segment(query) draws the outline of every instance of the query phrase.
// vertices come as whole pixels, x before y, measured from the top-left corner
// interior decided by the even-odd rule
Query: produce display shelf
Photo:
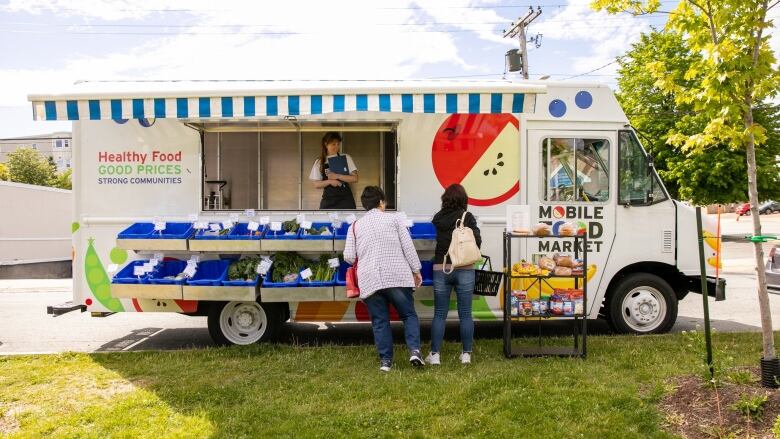
[[[251,252],[261,252],[261,240],[255,240],[222,239],[218,240],[204,240],[189,240],[189,251],[210,252],[230,253]]]
[[[318,252],[332,252],[334,249],[334,242],[332,239],[320,240],[304,240],[292,239],[290,240],[261,240],[260,243],[261,251],[267,252],[276,251]]]
[[[142,251],[188,251],[188,239],[127,239],[117,238],[116,243],[119,248],[127,250]]]
[[[188,300],[223,300],[246,301],[254,301],[259,294],[259,290],[258,286],[205,286],[183,285],[183,299]]]
[[[122,284],[112,283],[110,288],[112,297],[117,298],[161,299],[175,299],[179,300],[183,298],[182,291],[182,285],[144,284]]]
[[[298,286],[296,287],[269,288],[263,287],[260,290],[260,302],[296,302],[319,301],[334,301],[334,287],[304,287]]]

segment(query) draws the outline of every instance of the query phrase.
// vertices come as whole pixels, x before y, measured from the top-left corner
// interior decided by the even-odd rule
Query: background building
[[[72,159],[72,136],[71,132],[55,132],[50,134],[0,139],[0,163],[6,162],[8,154],[22,147],[29,147],[38,151],[46,157],[52,157],[57,166],[59,173],[71,167]]]

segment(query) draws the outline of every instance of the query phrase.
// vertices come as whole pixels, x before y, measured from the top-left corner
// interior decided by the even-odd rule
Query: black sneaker
[[[410,357],[409,361],[411,365],[417,367],[421,367],[425,365],[425,363],[420,352],[418,351],[413,351]]]
[[[380,371],[384,372],[388,372],[391,370],[392,366],[392,361],[390,360],[381,360],[380,363]]]

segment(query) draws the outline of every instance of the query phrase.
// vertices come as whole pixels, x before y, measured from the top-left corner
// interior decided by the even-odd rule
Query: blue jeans
[[[460,335],[463,347],[462,352],[472,352],[474,327],[472,313],[472,303],[475,284],[475,271],[471,269],[456,269],[449,275],[440,270],[435,270],[433,274],[434,292],[434,315],[431,330],[431,351],[436,353],[440,352],[445,330],[445,324],[449,308],[451,290],[455,289],[457,304],[457,308],[460,324]]]
[[[380,359],[393,361],[393,340],[390,322],[389,303],[394,306],[403,322],[406,343],[410,352],[420,351],[420,334],[418,317],[415,310],[411,288],[396,287],[379,290],[364,300],[370,314],[373,328],[375,343]]]

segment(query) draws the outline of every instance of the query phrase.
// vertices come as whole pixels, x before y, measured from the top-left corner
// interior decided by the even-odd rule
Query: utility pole
[[[529,78],[527,44],[528,40],[526,34],[526,29],[542,12],[540,6],[535,10],[529,6],[529,10],[525,17],[519,18],[517,23],[511,23],[512,27],[508,30],[504,30],[503,38],[513,38],[519,36],[521,63],[521,69],[524,80]]]

